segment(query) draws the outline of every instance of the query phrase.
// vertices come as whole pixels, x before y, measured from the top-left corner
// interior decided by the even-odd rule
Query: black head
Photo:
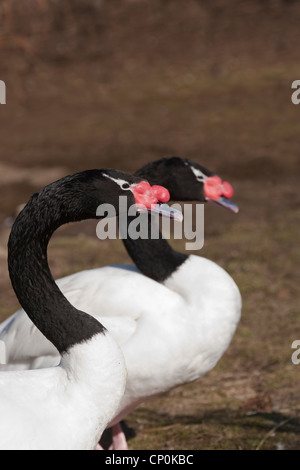
[[[107,168],[99,170],[88,170],[70,176],[70,182],[65,177],[61,180],[64,187],[67,186],[69,198],[73,198],[74,204],[78,203],[85,212],[85,218],[88,218],[88,212],[90,212],[90,217],[94,218],[99,204],[109,204],[115,207],[116,214],[119,214],[120,206],[119,202],[121,196],[125,196],[127,200],[127,207],[133,206],[136,202],[135,191],[136,186],[145,180],[145,179],[117,170]],[[83,193],[84,204],[83,205],[80,195]]]
[[[52,223],[55,218],[57,227],[53,225],[54,229],[63,224],[69,222],[73,222],[96,217],[98,207],[102,204],[108,204],[114,207],[116,216],[122,211],[127,212],[128,208],[136,204],[144,207],[148,209],[158,203],[165,203],[169,198],[169,192],[164,188],[152,188],[150,184],[143,178],[124,172],[112,169],[102,169],[100,170],[87,170],[82,172],[67,176],[47,186],[33,196],[25,208],[20,215],[22,218],[28,211],[28,206],[38,213],[40,225],[45,218],[45,224]],[[120,196],[126,197],[126,204],[120,204]]]
[[[152,188],[145,179],[112,169],[89,170],[65,177],[45,187],[35,194],[31,198],[17,218],[12,228],[8,244],[8,263],[11,280],[17,296],[21,305],[36,325],[49,340],[53,343],[60,353],[66,352],[73,345],[87,340],[96,334],[104,331],[103,326],[92,317],[74,308],[62,294],[53,279],[47,261],[47,248],[50,238],[55,230],[63,224],[88,219],[97,218],[97,212],[101,204],[109,204],[115,207],[115,215],[125,212],[133,205],[139,204],[149,210],[158,202],[165,202],[169,195],[168,191],[161,187]],[[126,204],[122,205],[119,200],[119,196],[125,196]]]
[[[160,184],[164,186],[169,190],[171,199],[183,201],[197,201],[202,202],[213,201],[237,213],[238,208],[230,199],[233,193],[233,189],[229,183],[224,182],[211,171],[199,164],[191,160],[175,156],[149,163],[135,173],[136,176],[147,178],[151,184]]]

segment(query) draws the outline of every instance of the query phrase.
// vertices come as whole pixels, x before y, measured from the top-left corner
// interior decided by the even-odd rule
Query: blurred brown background
[[[211,0],[75,0],[71,2],[63,0],[0,0],[0,77],[7,85],[7,104],[0,106],[0,320],[17,310],[18,304],[9,282],[6,263],[6,245],[11,223],[19,206],[37,189],[69,173],[89,168],[112,167],[133,172],[146,162],[170,155],[180,155],[197,161],[230,181],[236,190],[234,199],[241,207],[237,216],[216,207],[205,206],[205,247],[197,254],[208,257],[228,270],[239,286],[243,297],[243,316],[231,346],[216,368],[199,382],[175,390],[142,406],[128,417],[127,423],[137,434],[130,442],[131,449],[293,449],[298,447],[300,427],[299,375],[300,367],[291,363],[292,341],[300,338],[299,285],[299,169],[300,107],[291,103],[292,82],[300,78],[299,55],[300,2],[295,0]],[[54,277],[112,262],[130,262],[120,241],[98,242],[94,223],[89,222],[61,228],[50,243],[49,258]]]

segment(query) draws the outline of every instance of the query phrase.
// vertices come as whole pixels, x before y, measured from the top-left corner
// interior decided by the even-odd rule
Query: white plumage
[[[195,380],[213,368],[229,345],[240,317],[241,307],[241,299],[239,291],[233,279],[218,265],[202,257],[191,255],[175,273],[164,284],[160,284],[146,277],[133,267],[106,267],[84,271],[58,280],[57,284],[68,299],[76,308],[86,311],[100,320],[119,344],[124,354],[128,375],[126,390],[119,408],[110,424],[115,424],[139,403],[145,399],[181,384]],[[7,331],[3,329],[0,335],[0,339],[6,339],[8,369],[41,367],[58,364],[59,360],[58,351],[41,335],[21,309],[10,320]],[[115,296],[115,285],[122,286]],[[134,297],[128,294],[134,290]]]
[[[93,450],[105,428],[111,419],[123,394],[126,380],[126,370],[123,357],[115,342],[109,334],[92,337],[87,343],[73,346],[63,357],[60,366],[43,369],[4,372],[0,373],[0,450]]]
[[[1,334],[1,361],[10,363],[18,369],[32,368],[36,370],[7,370],[0,373],[0,450],[94,450],[104,430],[114,417],[124,392],[127,373],[123,355],[117,343],[99,321],[84,312],[84,301],[78,309],[70,304],[57,287],[51,275],[47,261],[47,246],[54,230],[64,223],[94,217],[99,204],[106,201],[117,207],[119,196],[125,193],[130,204],[138,203],[135,194],[138,189],[138,202],[156,199],[160,191],[165,200],[165,188],[156,187],[152,194],[150,185],[139,178],[113,170],[88,170],[62,179],[44,188],[38,193],[34,194],[14,223],[8,244],[8,264],[12,285],[21,304],[26,310],[3,322]],[[99,314],[105,304],[100,294],[97,298]],[[72,294],[78,294],[76,282],[72,283]],[[50,355],[54,350],[56,357]]]
[[[108,426],[114,426],[142,401],[179,385],[194,381],[212,369],[226,350],[233,336],[241,314],[241,298],[238,288],[232,278],[217,264],[199,256],[191,255],[177,262],[174,251],[174,268],[170,275],[162,276],[160,282],[144,275],[134,266],[110,266],[81,272],[58,280],[57,284],[72,305],[99,319],[119,344],[124,354],[128,375],[126,390],[119,406]],[[58,352],[35,328],[21,309],[0,327],[0,340],[5,341],[7,348],[7,368],[37,368],[57,364],[59,360]],[[145,171],[145,178],[149,170],[149,180],[169,187],[174,184],[172,199],[206,201],[204,186],[212,173],[193,162],[175,157],[157,162]],[[237,207],[229,199],[222,197],[222,187],[215,202],[236,211]],[[151,273],[156,270],[150,249],[149,266],[152,262]],[[197,166],[201,172],[201,181],[195,171]],[[117,292],[115,286],[121,286]],[[210,184],[215,183],[212,177]]]

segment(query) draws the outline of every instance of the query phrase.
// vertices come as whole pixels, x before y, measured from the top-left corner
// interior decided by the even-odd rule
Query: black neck
[[[149,238],[144,240],[143,239],[133,240],[130,239],[124,240],[124,244],[129,254],[141,272],[151,278],[159,282],[163,282],[177,270],[188,257],[188,256],[174,250],[160,233],[160,239],[154,240],[150,238],[151,225],[149,219]],[[135,173],[136,176],[147,179],[150,183],[165,186],[170,191],[171,199],[178,200],[193,200],[186,186],[182,194],[181,185],[177,183],[176,172],[173,174],[177,167],[182,167],[182,159],[176,157],[171,158],[167,158],[154,162],[149,163]]]
[[[104,331],[104,327],[92,317],[74,308],[63,295],[53,280],[47,261],[47,248],[50,238],[55,230],[63,224],[88,218],[95,218],[97,205],[88,197],[84,181],[74,175],[45,188],[33,196],[18,217],[12,229],[8,244],[8,264],[12,284],[21,305],[31,319],[40,330],[54,345],[60,353],[67,351],[72,345],[86,340],[98,333]],[[76,189],[70,190],[75,185]]]
[[[128,238],[123,240],[125,246],[128,253],[140,271],[148,277],[158,282],[162,282],[172,275],[182,263],[186,260],[188,256],[179,252],[175,251],[163,237],[159,231],[159,239],[151,239],[151,217],[146,215],[148,218],[148,233],[146,239],[139,238],[134,240],[132,240],[128,234]],[[128,217],[128,226],[133,220],[133,218]]]

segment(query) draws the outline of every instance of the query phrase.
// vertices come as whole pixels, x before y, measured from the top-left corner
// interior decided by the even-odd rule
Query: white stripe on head
[[[196,168],[191,165],[190,166],[190,167],[198,182],[203,182],[209,177],[203,173],[200,169]]]
[[[104,176],[113,181],[123,190],[130,190],[131,192],[132,188],[137,184],[133,184],[127,183],[129,182],[123,179],[119,178],[117,178],[117,179],[104,173],[102,173],[103,175]],[[129,185],[129,187],[125,188],[123,187],[124,183],[125,185]]]

